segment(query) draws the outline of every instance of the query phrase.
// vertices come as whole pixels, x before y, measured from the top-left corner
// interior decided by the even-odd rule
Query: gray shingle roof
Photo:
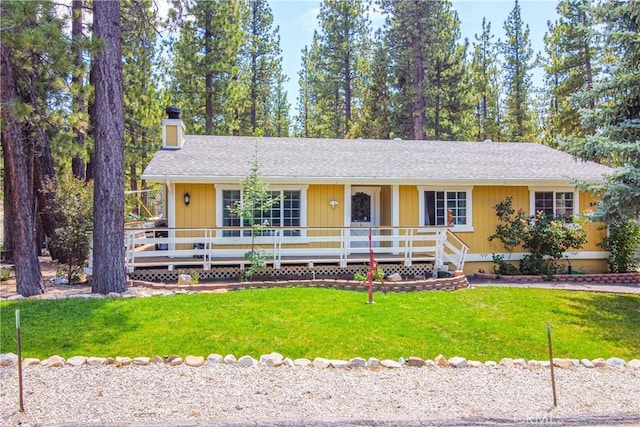
[[[520,184],[529,182],[550,183],[569,183],[575,179],[593,182],[602,181],[603,175],[611,172],[611,168],[591,162],[576,160],[570,155],[543,145],[531,143],[383,140],[360,140],[214,136],[187,136],[184,146],[178,150],[159,150],[143,173],[143,177],[149,181],[216,182],[239,182],[248,172],[257,146],[260,171],[265,179],[272,182],[381,183],[422,183],[437,182],[498,184],[503,183]]]

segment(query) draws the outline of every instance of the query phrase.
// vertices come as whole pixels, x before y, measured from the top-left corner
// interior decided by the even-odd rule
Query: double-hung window
[[[578,205],[577,195],[573,190],[569,191],[557,191],[542,189],[540,190],[534,189],[531,191],[532,205],[533,209],[532,216],[540,212],[541,212],[548,216],[571,218],[575,213]]]
[[[472,231],[471,210],[471,189],[465,188],[442,189],[426,187],[419,187],[419,208],[421,225],[430,226],[450,226],[459,231]]]
[[[306,189],[283,189],[270,191],[270,197],[277,201],[264,211],[255,211],[253,217],[254,224],[266,224],[265,228],[259,231],[259,236],[271,236],[275,235],[275,229],[282,228],[282,237],[299,237],[303,235],[301,227],[305,227],[304,212],[304,201],[306,194]],[[233,211],[235,208],[242,205],[242,191],[238,189],[220,189],[218,199],[220,205],[218,209],[218,226],[227,227],[250,227],[250,223]],[[242,230],[224,229],[221,233],[221,237],[250,237],[252,231],[248,229]]]

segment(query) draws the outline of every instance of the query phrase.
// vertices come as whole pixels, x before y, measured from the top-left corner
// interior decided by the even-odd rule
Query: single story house
[[[251,232],[229,207],[242,198],[241,183],[248,174],[256,155],[262,177],[281,201],[260,216],[270,224],[254,241],[267,250],[269,263],[278,268],[288,264],[318,265],[324,263],[344,267],[352,263],[364,263],[368,258],[370,233],[374,254],[379,261],[407,265],[430,261],[439,269],[464,270],[467,274],[493,270],[492,253],[507,255],[499,242],[487,240],[498,224],[493,206],[511,196],[514,206],[532,214],[541,210],[549,214],[575,215],[593,207],[593,195],[577,190],[574,181],[600,182],[611,169],[599,164],[577,160],[568,154],[537,143],[338,139],[188,135],[178,111],[170,111],[170,118],[163,120],[163,147],[155,155],[141,176],[148,182],[161,183],[166,191],[166,234],[133,232],[127,236],[127,261],[129,270],[153,264],[161,254],[169,267],[199,263],[206,269],[247,262],[243,256],[251,247]],[[605,232],[597,224],[585,223],[589,242],[581,250],[565,254],[575,271],[600,272],[605,271],[607,254],[597,246]],[[513,253],[511,259],[518,260],[524,253]],[[156,244],[151,249],[144,242]]]

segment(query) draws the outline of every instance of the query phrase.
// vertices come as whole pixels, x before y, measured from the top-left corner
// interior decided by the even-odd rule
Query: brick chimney
[[[169,118],[162,120],[162,149],[180,149],[184,143],[186,135],[186,128],[180,116],[181,109],[175,107],[167,107],[165,110]]]

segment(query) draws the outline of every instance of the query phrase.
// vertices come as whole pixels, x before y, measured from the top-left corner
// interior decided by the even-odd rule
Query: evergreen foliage
[[[521,15],[521,10],[518,0],[516,0],[515,5],[504,24],[504,29],[506,33],[506,40],[500,45],[503,56],[503,61],[505,92],[505,109],[503,117],[504,129],[504,136],[503,140],[517,142],[531,142],[537,139],[535,126],[531,109],[531,96],[530,92],[531,84],[531,72],[533,56],[533,52],[529,38],[529,27],[524,22]]]

